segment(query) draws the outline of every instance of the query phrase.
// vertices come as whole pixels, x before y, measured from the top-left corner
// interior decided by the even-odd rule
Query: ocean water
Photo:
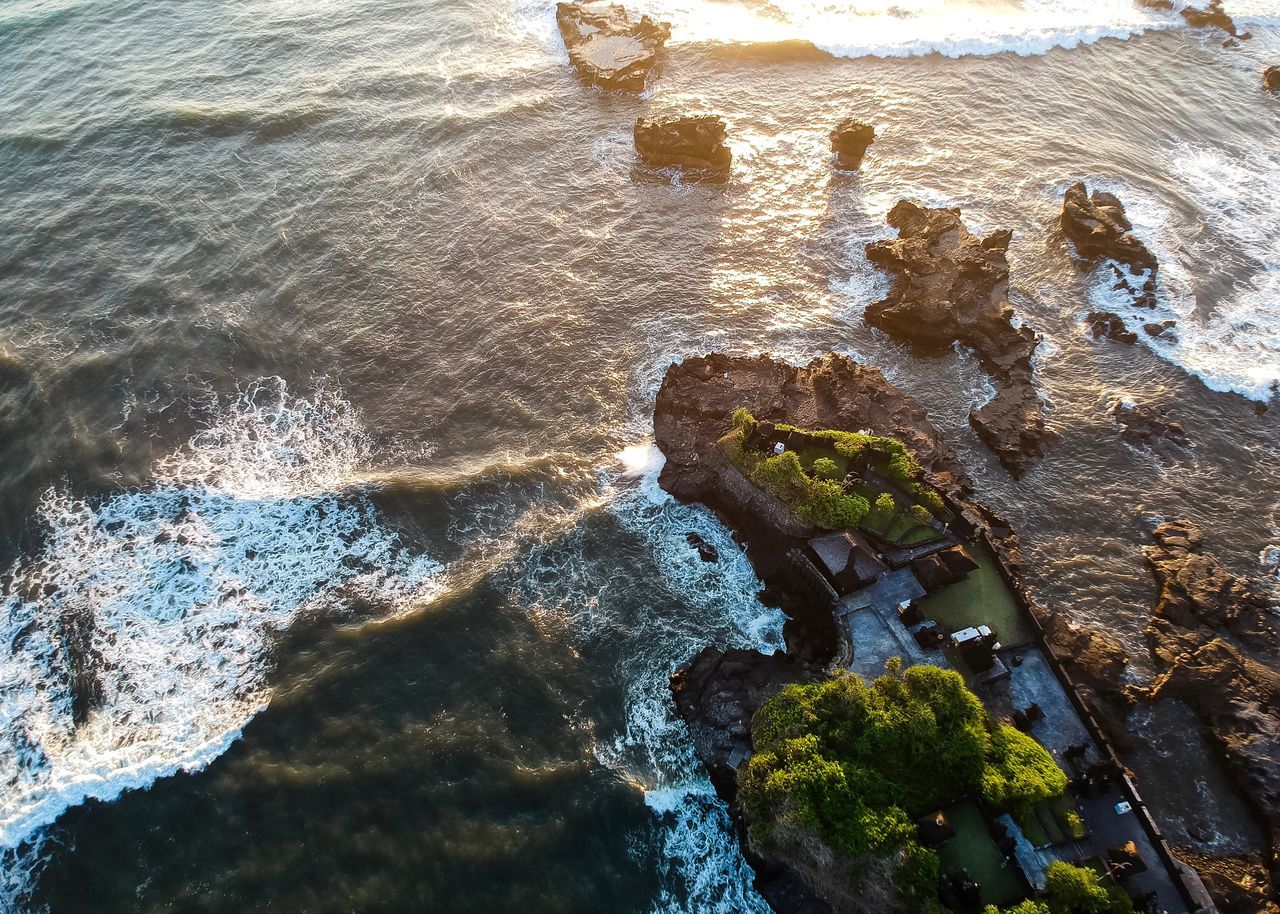
[[[685,354],[768,351],[798,362],[833,349],[878,367],[922,402],[973,472],[980,494],[1020,526],[1039,597],[1082,624],[1106,627],[1130,649],[1135,681],[1148,675],[1142,631],[1154,593],[1139,551],[1156,516],[1193,516],[1232,569],[1276,580],[1280,550],[1279,103],[1260,90],[1260,69],[1280,58],[1280,11],[1272,0],[1227,3],[1253,38],[1237,46],[1121,0],[856,0],[846,3],[644,0],[638,8],[673,22],[667,59],[643,97],[599,94],[570,73],[548,2],[397,2],[8,0],[0,15],[0,547],[0,911],[440,910],[764,912],[724,815],[671,710],[666,677],[706,643],[779,649],[782,617],[757,601],[760,584],[712,514],[665,497],[648,429],[663,370]],[[900,197],[962,207],[973,231],[1012,228],[1012,302],[1044,338],[1036,368],[1060,442],[1020,483],[1011,480],[977,441],[965,417],[992,389],[968,353],[923,360],[862,323],[862,311],[886,286],[862,253]],[[1063,188],[1079,179],[1117,191],[1161,263],[1158,317],[1178,320],[1178,339],[1126,347],[1089,338],[1082,316],[1106,302],[1137,328],[1153,318],[1112,300],[1107,270],[1078,269],[1055,224]],[[1180,750],[1185,714],[1166,707],[1137,721],[1152,750],[1133,765],[1176,842],[1234,853],[1259,840],[1208,752]],[[710,187],[636,169],[629,132],[636,116],[672,108],[719,112],[727,119],[736,162],[729,183]],[[1114,397],[1159,404],[1188,429],[1194,452],[1178,462],[1123,446],[1105,409]],[[877,123],[878,137],[859,175],[832,170],[826,133],[850,113]],[[87,645],[99,704],[79,720],[68,638]],[[720,546],[722,563],[704,565],[683,539],[691,529]]]

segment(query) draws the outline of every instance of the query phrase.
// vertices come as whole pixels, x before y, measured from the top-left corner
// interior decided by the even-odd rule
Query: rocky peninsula
[[[1018,323],[1008,299],[1009,273],[1007,250],[1013,234],[1002,230],[980,239],[968,231],[957,209],[931,208],[903,199],[888,213],[887,222],[899,232],[899,238],[868,243],[868,260],[895,276],[888,297],[867,307],[865,321],[927,352],[939,353],[958,343],[971,348],[999,388],[993,400],[971,412],[970,421],[981,438],[1015,476],[1021,476],[1044,450],[1049,437],[1044,418],[1044,406],[1034,387],[1032,358],[1040,339],[1032,329]]]
[[[799,367],[765,357],[736,357],[714,354],[670,366],[658,395],[654,418],[655,440],[667,458],[659,483],[677,498],[709,505],[732,528],[767,588],[762,597],[787,612],[784,654],[707,648],[671,678],[676,705],[720,795],[729,803],[762,894],[778,912],[862,910],[814,891],[811,871],[784,856],[761,854],[748,837],[751,824],[738,796],[740,771],[752,752],[752,722],[760,708],[789,683],[820,683],[849,661],[846,627],[851,621],[815,598],[815,590],[798,583],[788,556],[815,533],[741,473],[723,444],[736,409],[748,405],[763,427],[837,428],[890,436],[908,445],[918,462],[921,479],[943,496],[954,534],[989,551],[1011,593],[1034,621],[1047,662],[1058,665],[1080,715],[1101,742],[1101,762],[1130,739],[1126,714],[1137,704],[1174,696],[1191,704],[1275,835],[1278,775],[1275,769],[1277,721],[1276,639],[1264,600],[1203,552],[1198,532],[1183,522],[1161,526],[1147,558],[1162,589],[1148,635],[1162,675],[1146,689],[1128,685],[1126,652],[1104,633],[1084,630],[1033,601],[1023,583],[1024,566],[1015,531],[997,514],[972,498],[971,484],[918,404],[888,383],[878,371],[832,353]],[[1251,872],[1251,889],[1228,883],[1223,874],[1245,872],[1248,861],[1192,855],[1186,857],[1202,874],[1224,911],[1268,910],[1269,874]],[[1210,903],[1203,884],[1172,856],[1155,823],[1149,819],[1148,867],[1153,848],[1186,901],[1184,911]],[[1047,732],[1034,732],[1064,766],[1077,747],[1053,746],[1054,731],[1071,729],[1056,723]],[[1025,667],[1037,655],[1033,641],[1000,655]],[[990,705],[1014,713],[1018,698],[999,699],[996,685]]]

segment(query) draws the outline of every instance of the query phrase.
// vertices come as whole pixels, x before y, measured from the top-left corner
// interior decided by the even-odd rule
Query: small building
[[[853,531],[847,530],[809,540],[808,546],[816,560],[817,567],[830,582],[838,594],[845,595],[870,584],[888,569],[865,540]]]

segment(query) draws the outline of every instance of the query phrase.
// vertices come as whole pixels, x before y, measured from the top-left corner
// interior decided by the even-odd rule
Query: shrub
[[[811,482],[807,495],[797,512],[803,520],[825,529],[839,529],[857,526],[868,512],[869,507],[865,499],[860,496],[845,494],[838,483],[822,480]]]
[[[932,512],[939,512],[943,511],[945,506],[942,497],[937,491],[930,487],[921,483],[915,483],[911,486],[911,490]]]
[[[1059,819],[1063,828],[1071,837],[1078,840],[1085,836],[1085,829],[1080,815],[1074,810],[1065,810]]]
[[[896,501],[890,493],[885,492],[880,494],[877,498],[875,504],[875,510],[878,516],[886,519],[892,515],[896,510]]]
[[[994,905],[987,905],[983,910],[983,914],[1051,914],[1050,910],[1043,902],[1032,899],[1026,899],[1011,907],[1001,909]]]
[[[901,668],[899,663],[869,685],[849,672],[819,683],[789,685],[762,706],[751,723],[756,751],[740,774],[740,797],[752,823],[750,840],[766,853],[784,839],[791,852],[809,847],[813,866],[822,867],[820,847],[827,847],[854,862],[868,854],[897,859],[893,880],[900,893],[918,900],[930,898],[937,889],[937,856],[916,844],[913,818],[978,789],[1013,798],[1036,796],[1053,786],[1041,766],[1054,764],[1045,749],[1018,731],[996,725],[957,672],[928,666]],[[1020,914],[1046,914],[1029,908]]]
[[[744,439],[752,434],[756,430],[758,423],[756,419],[752,413],[744,407],[738,407],[731,415],[731,420],[733,427],[741,433]]]
[[[1045,901],[1051,914],[1130,914],[1134,908],[1126,892],[1118,886],[1105,886],[1100,883],[1100,875],[1092,869],[1076,866],[1060,861],[1049,863],[1046,873]]]
[[[995,725],[991,731],[989,764],[982,778],[982,791],[984,800],[996,808],[1010,808],[1025,812],[1036,803],[1063,793],[1067,785],[1066,776],[1049,754],[1034,738],[1008,725]]]
[[[933,517],[928,509],[920,505],[912,505],[909,511],[916,522],[922,525],[929,524]]]
[[[785,451],[781,454],[771,456],[760,462],[753,474],[753,480],[758,484],[771,490],[782,499],[789,502],[802,496],[808,492],[809,482],[798,457],[794,451]]]
[[[824,457],[819,457],[813,461],[812,468],[812,472],[815,477],[826,480],[838,480],[839,474],[839,468],[835,461],[830,458]]]

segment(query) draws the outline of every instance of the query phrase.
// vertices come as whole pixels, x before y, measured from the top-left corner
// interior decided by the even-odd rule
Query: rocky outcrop
[[[713,115],[663,116],[638,118],[634,130],[635,147],[643,163],[650,168],[675,168],[703,173],[709,176],[726,177],[731,164],[731,153],[725,144],[726,128],[722,119]]]
[[[1113,290],[1127,293],[1136,306],[1148,308],[1156,308],[1156,277],[1159,261],[1134,234],[1122,203],[1115,195],[1104,191],[1089,192],[1085,183],[1079,182],[1070,187],[1064,195],[1061,225],[1064,234],[1073,242],[1078,256],[1087,261],[1110,260],[1115,277]],[[1086,318],[1095,338],[1102,336],[1129,345],[1137,342],[1137,334],[1128,329],[1120,315],[1104,310],[1094,310]]]
[[[585,81],[601,88],[638,92],[644,89],[648,73],[655,65],[659,51],[670,37],[670,24],[642,16],[638,21],[630,19],[624,7],[616,4],[562,2],[557,4],[556,21],[568,52],[570,62]]]
[[[1263,73],[1263,84],[1266,89],[1272,92],[1280,92],[1280,65],[1273,65],[1266,68]]]
[[[1159,525],[1154,532],[1155,545],[1145,548],[1146,559],[1159,587],[1159,597],[1146,632],[1152,653],[1164,671],[1146,695],[1152,699],[1177,698],[1195,710],[1221,753],[1236,782],[1268,829],[1271,841],[1269,898],[1273,902],[1280,900],[1276,888],[1280,883],[1280,627],[1269,600],[1258,590],[1226,570],[1216,558],[1204,552],[1201,531],[1190,521],[1174,520]],[[1264,908],[1267,899],[1259,897],[1256,911]]]
[[[957,342],[970,346],[999,387],[995,399],[970,413],[970,420],[981,438],[1015,476],[1020,476],[1043,451],[1048,438],[1041,402],[1033,385],[1032,356],[1040,339],[1029,327],[1015,326],[1013,310],[1008,300],[1009,267],[1006,254],[1012,232],[1000,231],[980,240],[965,228],[958,209],[929,208],[905,199],[894,206],[886,221],[899,232],[899,238],[868,243],[867,257],[895,277],[888,297],[867,307],[866,322],[928,351],[943,352]]]
[[[1115,195],[1105,191],[1094,191],[1091,195],[1083,181],[1070,186],[1064,195],[1061,225],[1063,232],[1074,244],[1079,257],[1090,261],[1109,259],[1126,266],[1134,276],[1148,272],[1153,280],[1158,268],[1158,260],[1132,232],[1132,225],[1121,202]],[[1154,284],[1150,289],[1142,288],[1143,294],[1154,294]]]
[[[853,118],[848,118],[839,122],[830,135],[831,149],[836,153],[839,166],[854,171],[859,168],[867,149],[875,140],[875,127]]]
[[[1087,315],[1086,320],[1094,338],[1105,337],[1129,345],[1135,344],[1138,339],[1137,334],[1129,330],[1120,316],[1108,311],[1094,310]]]
[[[1236,38],[1248,38],[1250,34],[1238,32],[1235,24],[1231,17],[1226,13],[1221,0],[1211,0],[1202,8],[1187,5],[1178,10],[1181,16],[1193,27],[1217,27]],[[1176,8],[1172,0],[1137,0],[1138,5],[1153,9],[1172,11]]]
[[[1190,439],[1179,422],[1168,419],[1162,410],[1155,406],[1134,403],[1120,398],[1113,398],[1108,407],[1108,412],[1120,427],[1120,437],[1125,443],[1138,448],[1144,448],[1161,455],[1170,457],[1186,455],[1191,446]]]

